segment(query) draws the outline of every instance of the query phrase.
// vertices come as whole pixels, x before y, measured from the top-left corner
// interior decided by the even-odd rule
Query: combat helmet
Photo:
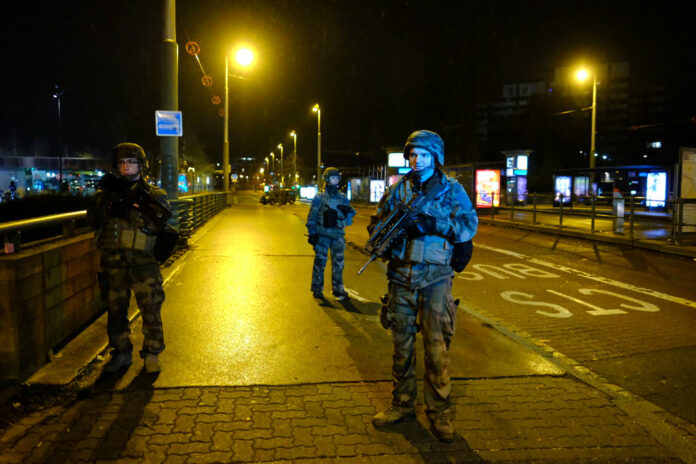
[[[404,147],[403,153],[404,159],[409,160],[409,153],[411,148],[420,148],[428,150],[435,160],[440,166],[444,166],[444,143],[441,137],[437,133],[426,130],[417,130],[410,134]]]
[[[330,176],[337,176],[341,179],[341,173],[339,169],[334,167],[326,167],[322,173],[322,177],[325,183],[328,183],[328,180]]]
[[[112,167],[117,170],[117,160],[125,158],[134,158],[138,160],[141,172],[149,170],[149,164],[144,149],[136,143],[122,143],[114,146],[112,153]]]

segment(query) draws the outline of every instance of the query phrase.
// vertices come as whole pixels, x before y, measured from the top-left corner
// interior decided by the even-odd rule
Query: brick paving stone
[[[211,447],[210,443],[193,442],[191,443],[175,443],[170,445],[168,449],[168,454],[190,454],[195,452],[204,453],[208,451]]]
[[[200,421],[195,424],[191,440],[194,441],[202,441],[207,442],[211,441],[211,437],[213,437],[215,430],[216,422],[200,422]]]
[[[248,421],[229,421],[225,422],[212,424],[214,425],[214,430],[219,431],[227,431],[244,430],[248,430],[252,428],[252,422]]]
[[[253,427],[261,429],[270,428],[272,423],[271,412],[258,412],[253,414],[252,421]]]
[[[294,446],[294,439],[291,437],[278,437],[276,438],[261,438],[255,439],[253,445],[254,449],[267,449],[286,448],[290,448]]]
[[[297,446],[292,448],[281,448],[277,449],[275,455],[276,459],[296,459],[300,458],[313,457],[317,455],[316,449],[312,446]]]
[[[253,458],[254,452],[253,445],[252,447],[253,442],[248,440],[245,441],[241,440],[236,440],[231,446],[234,456],[234,460],[241,461],[251,461]]]
[[[340,457],[341,456],[352,456],[356,455],[356,452],[355,445],[336,445],[336,455]]]
[[[293,431],[294,444],[297,446],[309,446],[313,444],[314,438],[311,432],[311,428],[294,428]]]
[[[336,451],[336,445],[332,437],[328,436],[323,437],[315,437],[313,444],[316,449],[319,456],[334,456]]]
[[[186,462],[193,464],[208,464],[230,462],[234,459],[234,454],[230,452],[218,451],[213,452],[205,453],[193,453],[187,456],[186,457]]]
[[[275,460],[276,449],[255,449],[253,457],[253,462],[270,462]]]
[[[272,429],[267,428],[261,429],[256,429],[252,428],[247,430],[242,430],[235,432],[235,438],[242,440],[253,440],[259,438],[272,438]]]
[[[150,436],[148,443],[156,445],[168,445],[174,443],[187,443],[192,439],[192,434],[188,433],[172,433],[168,434],[162,435],[159,434]]]

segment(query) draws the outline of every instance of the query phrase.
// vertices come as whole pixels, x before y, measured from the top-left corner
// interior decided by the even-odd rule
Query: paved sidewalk
[[[373,463],[470,462],[680,462],[600,392],[570,377],[549,376],[460,380],[453,381],[453,397],[455,401],[457,437],[452,444],[439,443],[431,434],[421,404],[416,420],[378,431],[371,425],[371,416],[390,402],[390,385],[386,382],[276,386],[180,388],[157,390],[151,389],[152,377],[141,373],[127,391],[109,391],[109,381],[98,383],[86,397],[69,405],[24,418],[0,438],[0,463],[39,462],[272,462]]]

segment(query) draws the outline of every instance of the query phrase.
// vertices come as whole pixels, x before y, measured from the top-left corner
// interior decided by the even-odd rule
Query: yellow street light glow
[[[281,148],[282,149],[283,148],[282,144],[278,144],[277,148]]]
[[[312,109],[313,112],[317,112],[320,108],[319,109],[319,105],[318,103],[314,105]]]
[[[576,72],[576,77],[579,81],[583,81],[586,80],[589,76],[589,72],[585,69],[581,69]]]
[[[292,131],[289,135],[293,137],[297,136],[296,135],[295,131]]]
[[[259,172],[261,173],[259,174],[263,174],[264,173],[264,169],[265,168],[261,167]]]
[[[250,66],[254,59],[254,55],[253,51],[246,47],[242,47],[238,49],[235,55],[235,58],[238,64],[245,67]]]

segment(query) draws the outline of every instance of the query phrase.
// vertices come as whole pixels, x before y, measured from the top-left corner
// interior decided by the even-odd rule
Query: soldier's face
[[[433,158],[429,151],[425,149],[415,147],[410,149],[409,156],[409,163],[412,170],[417,172],[433,168]]]
[[[139,174],[139,164],[137,158],[122,158],[117,160],[117,164],[120,176],[133,176]]]
[[[339,184],[340,180],[340,178],[339,176],[331,175],[333,176],[329,176],[328,181],[329,181],[329,185],[335,186]]]

